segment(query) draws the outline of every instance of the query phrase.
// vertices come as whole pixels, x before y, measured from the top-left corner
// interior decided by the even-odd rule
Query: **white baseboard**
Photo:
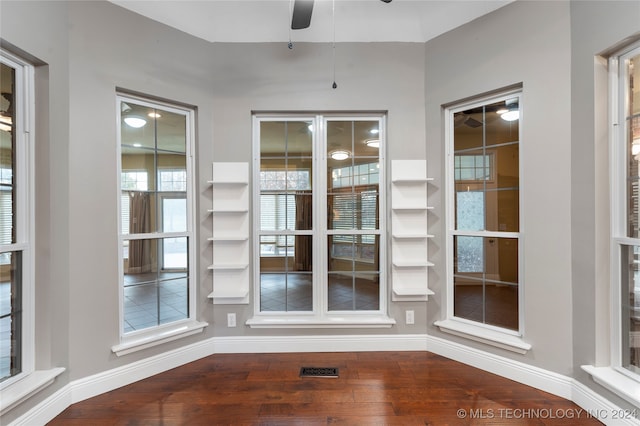
[[[606,425],[640,425],[640,421],[628,418],[621,419],[620,415],[628,414],[624,410],[585,385],[572,378],[517,361],[489,353],[454,342],[434,336],[427,336],[427,350],[431,352],[445,357],[518,382],[566,399],[573,402],[586,412],[582,414],[596,418]]]
[[[571,399],[572,393],[572,378],[507,358],[473,348],[445,339],[433,336],[427,336],[427,350],[450,359],[493,373],[561,397],[567,399]]]
[[[11,424],[14,425],[28,425],[45,424],[56,416],[70,405],[103,393],[216,353],[263,353],[318,352],[385,351],[429,351],[437,354],[551,393],[573,401],[581,407],[592,412],[611,412],[618,407],[572,378],[472,348],[442,338],[423,335],[340,335],[302,336],[241,336],[212,338],[101,373],[73,381]],[[610,423],[605,419],[600,419],[606,424],[622,424],[637,425],[640,423]]]
[[[427,351],[427,335],[420,335],[359,335],[275,336],[264,337],[258,336],[222,337],[213,339],[214,353],[276,353],[299,352],[354,352],[377,351]]]

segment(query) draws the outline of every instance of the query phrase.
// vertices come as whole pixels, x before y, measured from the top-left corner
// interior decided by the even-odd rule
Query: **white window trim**
[[[522,106],[523,92],[520,87],[481,97],[475,98],[471,101],[445,107],[446,148],[446,221],[447,227],[446,254],[446,272],[447,280],[446,303],[446,317],[434,323],[441,331],[454,335],[521,354],[525,354],[533,347],[524,340],[524,278],[523,233],[522,208],[520,210],[519,232],[495,232],[489,231],[471,232],[455,230],[455,154],[453,146],[454,124],[453,113],[515,97],[519,97],[520,113],[519,123],[520,129],[520,144],[523,133],[522,119],[524,115]],[[453,261],[453,236],[462,234],[464,235],[513,237],[518,239],[518,268],[519,272],[518,297],[519,330],[516,331],[468,320],[454,316]],[[522,182],[523,174],[520,166],[520,188],[524,187]],[[519,203],[522,207],[522,191],[520,191]]]
[[[1,249],[22,250],[23,255],[22,288],[23,319],[22,330],[22,372],[4,381],[0,386],[0,416],[4,414],[50,385],[66,369],[61,367],[44,370],[35,370],[35,257],[32,250],[35,245],[35,96],[34,90],[35,72],[34,66],[0,48],[1,61],[15,68],[16,81],[14,99],[17,113],[15,126],[16,136],[16,162],[17,173],[14,177],[27,191],[18,191],[16,206],[17,212],[27,212],[27,214],[17,214],[17,234],[20,239],[17,243]],[[24,96],[15,95],[24,90]]]
[[[254,266],[254,316],[246,321],[246,325],[256,328],[389,328],[397,322],[388,315],[389,293],[386,264],[387,255],[386,228],[386,188],[385,183],[386,161],[385,157],[386,127],[386,115],[382,113],[300,114],[255,113],[253,119],[253,147],[254,163],[252,181],[260,183],[260,121],[311,121],[316,131],[312,132],[313,154],[313,163],[318,172],[312,177],[312,192],[320,205],[326,205],[326,195],[320,182],[326,182],[326,155],[323,144],[318,139],[325,130],[327,121],[378,120],[380,124],[379,133],[380,144],[378,161],[381,165],[379,181],[379,196],[380,274],[381,288],[379,310],[373,313],[369,311],[328,311],[326,304],[326,289],[318,283],[320,273],[326,272],[326,266],[327,238],[318,238],[314,247],[314,253],[320,253],[313,260],[313,288],[314,312],[260,312],[260,273],[259,264],[255,263],[260,258],[259,244],[254,244],[253,254]],[[318,208],[314,204],[314,228],[318,233],[321,229],[327,234],[323,227],[318,228],[317,223],[326,223],[326,209]],[[260,215],[254,213],[252,238],[256,241],[260,227]],[[253,206],[260,206],[260,192],[259,187],[253,190]]]
[[[625,140],[625,134],[626,126],[620,124],[620,102],[626,102],[621,98],[625,91],[620,85],[619,59],[629,55],[635,50],[640,48],[640,43],[636,42],[613,54],[608,61],[608,89],[609,95],[608,104],[609,154],[610,196],[611,204],[610,211],[611,223],[610,230],[611,240],[609,293],[610,297],[610,339],[609,343],[610,363],[604,366],[582,365],[581,368],[592,376],[593,380],[615,394],[636,406],[640,406],[640,376],[622,367],[621,339],[622,327],[620,311],[621,289],[621,265],[620,246],[625,245],[640,245],[640,239],[626,237],[626,226],[625,207],[627,202],[626,187],[626,167],[625,161],[626,155],[626,146],[620,142]]]
[[[195,169],[193,156],[195,140],[195,113],[194,109],[147,98],[118,92],[116,98],[117,151],[116,158],[118,182],[117,189],[118,246],[119,300],[119,343],[112,346],[111,350],[119,357],[201,332],[209,325],[205,322],[196,321],[196,299],[198,276],[196,261],[196,246],[194,229],[196,224],[195,213]],[[138,331],[124,333],[124,311],[123,262],[121,248],[123,244],[121,217],[121,197],[122,191],[120,184],[122,174],[121,153],[121,136],[120,105],[121,101],[134,103],[151,107],[160,107],[164,110],[186,115],[186,159],[187,181],[187,208],[188,224],[186,232],[176,233],[131,234],[127,235],[127,239],[148,238],[187,237],[189,241],[188,247],[189,269],[189,295],[188,301],[189,317],[183,320],[148,328]]]

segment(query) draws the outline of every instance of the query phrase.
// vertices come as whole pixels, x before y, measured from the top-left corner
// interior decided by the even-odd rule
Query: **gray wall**
[[[523,339],[534,347],[524,356],[459,339],[457,341],[564,374],[572,374],[571,230],[570,187],[571,140],[570,115],[570,27],[569,4],[565,2],[516,2],[426,43],[425,87],[426,93],[426,123],[428,166],[431,174],[440,177],[442,190],[433,196],[432,202],[438,212],[443,210],[445,200],[443,174],[445,157],[442,105],[515,84],[523,84],[523,93],[520,153],[521,157],[521,230],[524,241],[524,268],[519,272],[523,287],[525,328]],[[445,317],[445,223],[444,218],[432,228],[440,248],[435,259],[437,279],[432,280],[436,298],[428,307],[428,324]],[[431,325],[428,333],[452,339]]]
[[[424,131],[424,48],[422,43],[339,44],[336,50],[336,90],[332,90],[331,45],[297,43],[291,52],[284,43],[248,44],[210,44],[105,2],[2,2],[2,39],[46,62],[37,83],[50,91],[38,94],[39,111],[49,116],[38,141],[44,147],[36,152],[39,178],[38,225],[38,334],[40,367],[61,366],[69,368],[55,385],[9,414],[3,421],[13,418],[66,383],[207,338],[226,335],[300,334],[300,330],[258,330],[244,327],[226,328],[226,312],[234,310],[241,325],[252,313],[252,306],[214,306],[207,297],[213,285],[206,267],[211,263],[211,248],[206,239],[212,230],[207,212],[212,197],[206,181],[211,177],[211,161],[251,161],[251,110],[388,110],[388,158],[425,158]],[[197,106],[198,254],[198,286],[197,319],[210,322],[204,333],[118,358],[111,351],[111,346],[118,343],[117,200],[116,104],[115,95],[117,87]],[[376,330],[309,330],[306,334],[426,333],[426,303],[410,303],[391,307],[391,313],[402,320],[397,328]],[[404,309],[416,309],[416,326],[404,326]]]
[[[36,213],[36,228],[37,238],[35,248],[36,273],[35,280],[37,297],[35,303],[36,313],[36,368],[65,367],[69,368],[56,382],[27,404],[20,406],[2,418],[1,423],[19,415],[36,402],[51,394],[68,382],[70,366],[69,360],[70,334],[70,274],[69,255],[70,251],[69,196],[69,57],[67,23],[68,8],[66,4],[52,2],[43,4],[27,2],[21,4],[2,2],[0,6],[0,35],[3,47],[9,47],[37,64],[36,73],[36,112],[39,118],[36,127],[36,196],[39,204]]]
[[[571,176],[572,192],[572,231],[573,317],[574,373],[576,378],[624,407],[629,405],[614,397],[595,384],[587,374],[580,369],[581,365],[589,364],[601,366],[609,364],[609,266],[609,186],[607,112],[607,78],[606,61],[602,58],[633,36],[640,40],[640,1],[572,2],[571,7],[572,28],[571,32],[572,52],[571,84],[572,96]]]
[[[436,296],[427,303],[391,303],[390,314],[400,322],[396,328],[375,330],[305,330],[305,334],[426,333],[453,340],[580,379],[599,390],[579,369],[580,364],[594,362],[597,351],[595,340],[596,285],[593,264],[602,263],[596,252],[595,131],[591,126],[594,108],[593,55],[638,30],[638,2],[517,2],[424,44],[401,43],[337,44],[336,90],[332,90],[331,45],[298,43],[291,52],[284,43],[244,44],[208,43],[104,2],[0,2],[0,38],[47,63],[38,68],[38,109],[40,119],[37,156],[37,277],[38,367],[63,366],[69,369],[53,386],[1,419],[10,421],[66,383],[207,338],[230,335],[296,335],[302,331],[226,328],[226,312],[237,311],[239,325],[252,314],[252,306],[214,306],[207,298],[212,285],[206,266],[211,262],[211,248],[206,239],[212,229],[206,210],[212,201],[208,181],[213,161],[251,161],[251,110],[388,110],[388,159],[428,158],[429,174],[437,178],[429,201],[436,207],[430,226],[436,237],[429,249],[437,265],[429,279]],[[117,197],[115,91],[118,87],[197,106],[198,254],[198,319],[211,323],[204,333],[118,358],[109,349],[118,342]],[[525,357],[443,334],[430,324],[444,317],[445,248],[442,105],[516,83],[523,84],[522,184],[524,256],[525,340],[534,347]],[[416,310],[416,326],[404,326],[404,309]]]

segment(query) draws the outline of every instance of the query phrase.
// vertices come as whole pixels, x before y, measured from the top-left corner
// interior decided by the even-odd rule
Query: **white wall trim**
[[[258,336],[224,337],[214,339],[214,353],[276,353],[299,352],[345,352],[368,351],[427,351],[427,336],[423,334],[415,335],[329,335],[311,336],[307,335],[293,336]]]
[[[45,424],[72,404],[216,353],[333,352],[360,351],[428,351],[516,381],[573,401],[585,410],[599,414],[598,418],[606,424],[640,425],[638,421],[630,420],[626,422],[613,421],[610,414],[621,409],[591,389],[569,377],[433,336],[419,335],[368,335],[276,336],[247,336],[215,337],[90,376],[73,381],[14,421],[11,425]]]
[[[431,352],[495,374],[567,399],[571,399],[572,393],[572,378],[521,362],[483,351],[441,338],[433,336],[427,336],[427,348]]]

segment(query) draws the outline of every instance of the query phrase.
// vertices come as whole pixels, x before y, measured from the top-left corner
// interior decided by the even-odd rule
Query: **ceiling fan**
[[[294,3],[293,8],[291,25],[291,29],[295,30],[308,28],[310,25],[311,17],[313,9],[314,0],[295,0]],[[380,0],[385,3],[389,3],[393,0]]]

